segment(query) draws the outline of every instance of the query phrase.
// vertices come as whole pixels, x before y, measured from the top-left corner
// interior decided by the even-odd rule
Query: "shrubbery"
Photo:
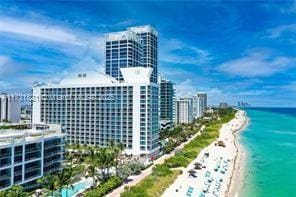
[[[94,189],[90,191],[86,192],[85,196],[88,197],[99,197],[104,196],[108,193],[122,184],[122,182],[120,178],[115,176],[112,176],[104,182],[102,182],[99,186]]]
[[[158,177],[166,176],[172,173],[172,172],[169,167],[168,167],[164,165],[155,165],[155,167],[153,167],[152,175],[153,174],[155,176],[160,176]]]

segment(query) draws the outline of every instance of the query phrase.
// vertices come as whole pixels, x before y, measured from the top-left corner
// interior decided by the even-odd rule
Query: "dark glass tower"
[[[148,26],[141,26],[128,28],[126,31],[110,33],[106,34],[106,49],[105,53],[106,57],[106,62],[105,73],[114,77],[119,80],[123,80],[120,72],[120,68],[132,67],[136,67],[140,66],[145,67],[149,67],[153,68],[153,69],[150,81],[156,83],[157,83],[158,69],[157,70],[158,48],[158,42],[157,33],[151,26],[147,25]]]
[[[123,79],[122,75],[120,72],[120,68],[132,67],[136,67],[141,65],[142,61],[141,56],[142,58],[142,52],[141,41],[135,33],[131,31],[125,31],[121,32],[110,33],[106,35],[105,57],[105,73],[112,76],[118,80],[122,81]]]

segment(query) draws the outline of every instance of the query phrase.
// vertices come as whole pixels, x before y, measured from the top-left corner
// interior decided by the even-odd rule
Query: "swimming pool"
[[[82,192],[88,188],[90,188],[92,184],[92,180],[89,178],[90,179],[86,179],[78,182],[74,184],[73,183],[73,187],[65,188],[60,191],[62,192],[58,192],[61,194],[61,197],[74,197],[80,192]]]

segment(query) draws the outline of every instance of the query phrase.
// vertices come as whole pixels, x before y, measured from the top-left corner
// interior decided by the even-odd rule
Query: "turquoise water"
[[[247,152],[246,176],[241,193],[243,197],[291,197],[296,197],[296,108],[284,109],[258,109],[246,109],[250,122],[249,126],[240,134],[240,140]]]
[[[81,182],[80,182],[73,185],[73,187],[67,188],[62,189],[61,192],[58,192],[62,195],[58,195],[56,196],[67,197],[72,197],[77,194],[80,190],[84,190],[90,187],[91,186],[91,182],[86,180]]]

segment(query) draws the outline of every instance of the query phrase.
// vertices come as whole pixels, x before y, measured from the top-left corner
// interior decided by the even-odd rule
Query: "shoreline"
[[[230,180],[228,187],[226,191],[225,196],[234,197],[238,197],[241,190],[243,186],[243,182],[245,178],[246,163],[247,157],[247,152],[243,145],[240,143],[239,139],[239,135],[246,129],[249,124],[249,119],[247,116],[245,111],[241,110],[239,110],[244,112],[244,114],[245,120],[243,125],[239,129],[232,132],[234,139],[233,143],[235,147],[236,151],[235,160],[234,158],[234,163]]]
[[[236,180],[234,175],[235,173],[234,169],[238,162],[238,158],[239,152],[236,143],[237,143],[236,134],[246,128],[248,121],[245,111],[239,109],[236,113],[234,118],[228,122],[223,124],[219,131],[220,132],[218,138],[208,146],[204,148],[194,160],[185,168],[183,168],[183,174],[179,176],[173,184],[168,188],[165,191],[162,195],[163,197],[178,196],[199,196],[202,194],[208,196],[208,195],[219,196],[228,196],[229,189],[232,184],[232,179]],[[197,163],[201,164],[203,167],[196,170],[195,165]],[[195,176],[193,177],[189,175],[189,171],[195,171]]]

